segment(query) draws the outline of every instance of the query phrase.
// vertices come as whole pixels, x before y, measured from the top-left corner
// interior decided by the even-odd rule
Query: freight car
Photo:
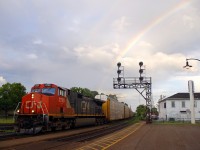
[[[126,103],[120,102],[114,99],[108,97],[107,101],[104,104],[103,102],[102,108],[103,112],[105,115],[106,121],[112,121],[116,120],[127,119],[133,117],[133,114],[131,110]]]
[[[26,130],[27,130],[33,133],[36,133],[40,131],[54,130],[58,129],[73,128],[76,126],[92,124],[102,124],[109,121],[127,118],[131,117],[130,109],[124,104],[117,101],[111,100],[104,101],[99,99],[94,99],[86,97],[78,93],[72,91],[66,88],[61,87],[54,84],[36,84],[31,88],[31,92],[23,97],[21,102],[18,105],[14,113],[15,119],[15,124],[16,130],[20,132]]]

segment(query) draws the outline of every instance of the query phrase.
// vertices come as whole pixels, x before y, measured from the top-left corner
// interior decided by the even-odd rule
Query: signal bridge
[[[152,102],[151,101],[151,93],[152,95],[151,88],[152,82],[151,77],[142,77],[142,74],[144,70],[143,68],[142,70],[143,62],[141,62],[139,63],[140,69],[139,68],[140,77],[124,77],[124,66],[121,66],[121,65],[120,61],[117,65],[118,67],[118,71],[117,69],[118,76],[117,78],[113,78],[113,88],[116,89],[136,89],[140,94],[146,101],[146,123],[150,123],[152,122],[151,113]]]

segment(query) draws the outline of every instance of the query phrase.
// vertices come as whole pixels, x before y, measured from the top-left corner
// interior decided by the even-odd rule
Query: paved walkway
[[[120,141],[123,140],[125,140],[127,137],[135,132],[145,124],[144,122],[139,122],[141,123],[137,123],[130,126],[117,132],[99,139],[94,142],[91,143],[78,149],[79,150],[97,150],[106,149],[114,145]]]
[[[139,129],[141,130],[138,130],[124,139],[115,144],[108,148],[108,150],[200,150],[200,126],[188,125],[160,125],[150,124],[146,124]]]

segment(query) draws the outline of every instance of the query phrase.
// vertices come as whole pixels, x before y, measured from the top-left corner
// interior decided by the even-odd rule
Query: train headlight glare
[[[31,98],[32,96],[32,100],[34,98],[34,94],[32,94]]]
[[[32,110],[32,114],[33,113],[36,111]]]

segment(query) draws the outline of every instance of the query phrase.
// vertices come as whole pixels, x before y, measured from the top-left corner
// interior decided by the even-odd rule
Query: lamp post
[[[193,66],[189,65],[188,59],[189,60],[193,60],[200,61],[199,59],[191,58],[187,59],[186,60],[186,65],[182,67],[188,69]]]
[[[191,80],[189,81],[188,82],[188,86],[190,98],[190,104],[191,118],[191,123],[194,124],[195,124],[195,117],[194,102],[194,84],[192,80]],[[190,66],[188,60],[193,60],[200,61],[199,59],[193,58],[188,58],[190,59],[186,59],[186,65],[182,67],[188,69],[192,67],[191,64]]]

